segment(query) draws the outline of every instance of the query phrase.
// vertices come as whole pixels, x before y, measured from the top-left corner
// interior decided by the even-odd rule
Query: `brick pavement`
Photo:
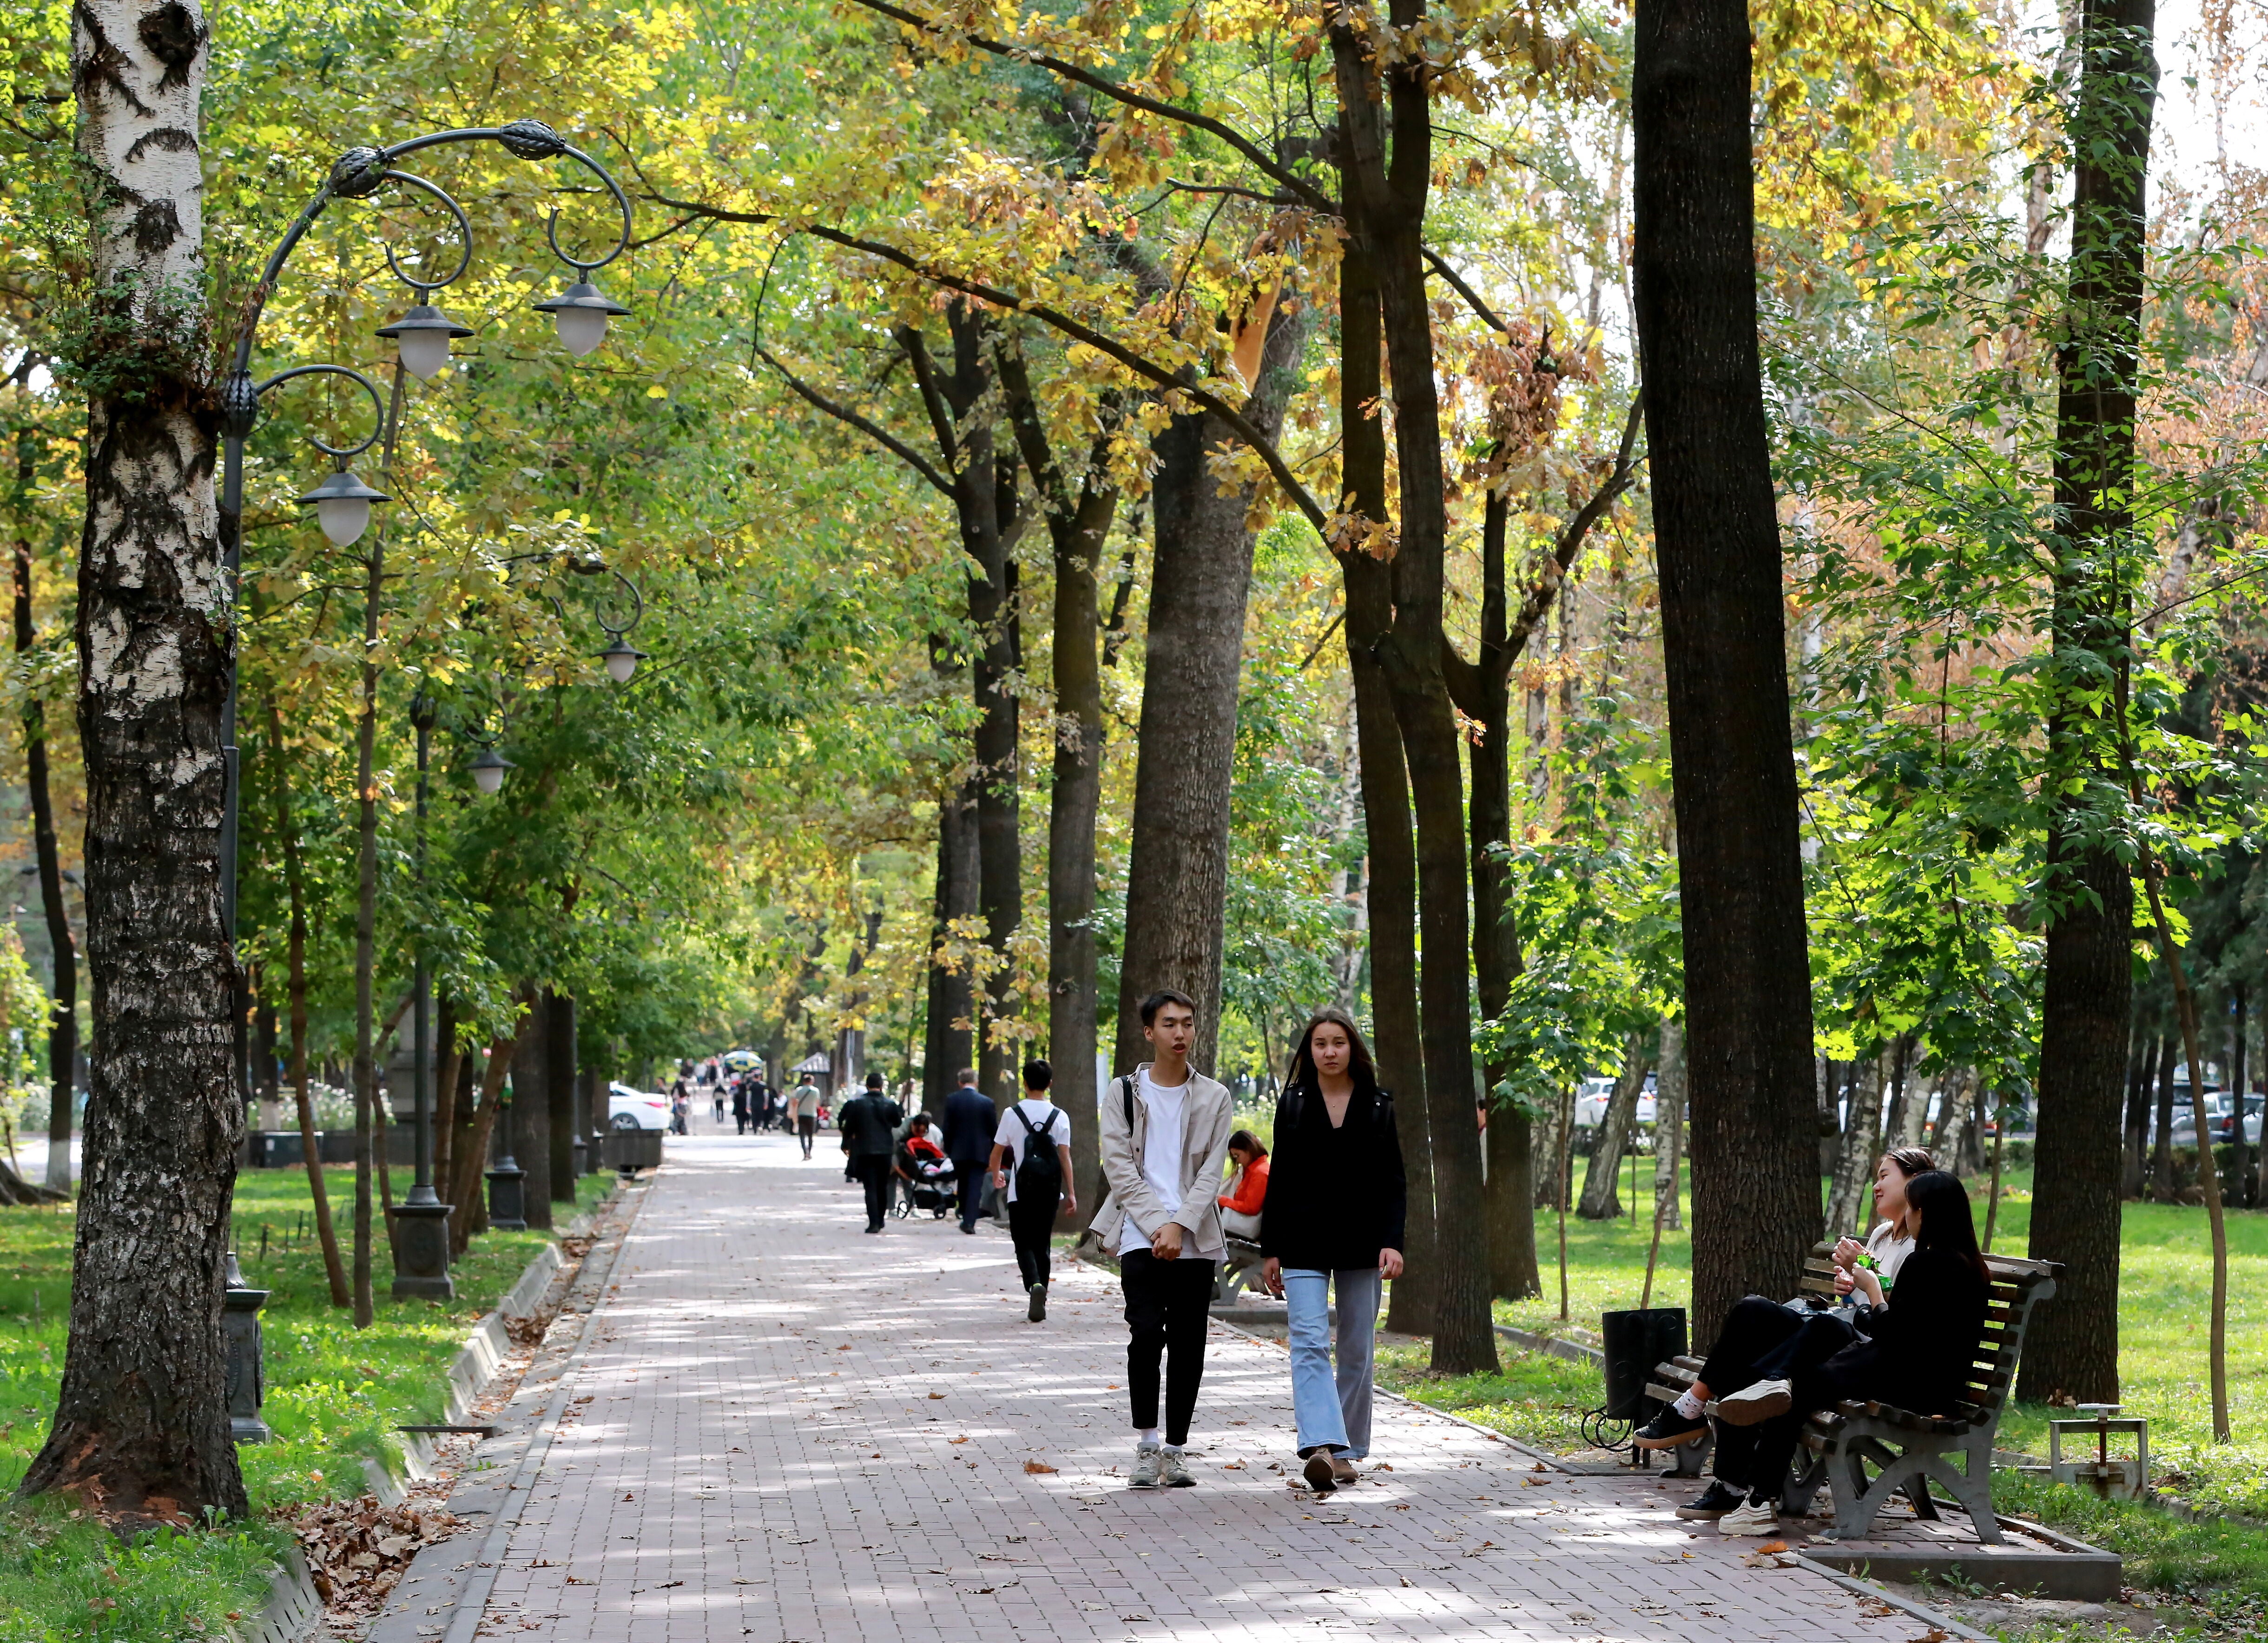
[[[1027,1325],[1005,1236],[921,1218],[865,1237],[858,1196],[827,1146],[806,1165],[791,1140],[675,1137],[615,1272],[562,1419],[491,1593],[480,1635],[636,1643],[999,1643],[999,1639],[1424,1639],[1765,1640],[1822,1638],[1904,1643],[1929,1629],[1906,1614],[1871,1615],[1849,1589],[1675,1520],[1659,1478],[1573,1477],[1432,1411],[1381,1399],[1370,1478],[1320,1501],[1286,1486],[1293,1450],[1283,1351],[1217,1325],[1191,1449],[1196,1490],[1128,1492],[1123,1331],[1111,1274],[1059,1261],[1049,1323]]]

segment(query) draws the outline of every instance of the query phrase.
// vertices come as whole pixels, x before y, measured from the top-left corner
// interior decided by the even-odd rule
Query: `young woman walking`
[[[1369,1453],[1376,1319],[1384,1280],[1402,1273],[1407,1190],[1390,1095],[1378,1087],[1373,1060],[1353,1020],[1340,1009],[1317,1011],[1301,1034],[1278,1108],[1259,1235],[1266,1287],[1286,1300],[1294,1407],[1304,1478],[1320,1493],[1356,1479],[1355,1465]],[[1334,1289],[1338,1309],[1334,1365],[1329,1310]]]

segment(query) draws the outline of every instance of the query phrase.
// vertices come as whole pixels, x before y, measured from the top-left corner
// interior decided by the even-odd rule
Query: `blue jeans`
[[[1369,1454],[1376,1320],[1382,1285],[1375,1266],[1340,1270],[1285,1269],[1282,1274],[1286,1299],[1292,1389],[1300,1452],[1304,1454],[1319,1448],[1344,1450],[1351,1459],[1362,1459]],[[1329,1299],[1335,1282],[1338,1301],[1334,1368]]]

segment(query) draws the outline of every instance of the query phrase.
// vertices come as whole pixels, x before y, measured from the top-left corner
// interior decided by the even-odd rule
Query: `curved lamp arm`
[[[360,385],[370,396],[375,414],[373,431],[361,442],[347,447],[335,446],[311,434],[307,441],[326,454],[344,460],[369,449],[383,434],[385,422],[384,399],[377,385],[358,370],[334,364],[320,363],[288,368],[250,387],[252,400],[289,380],[304,376],[326,375],[344,377]]]

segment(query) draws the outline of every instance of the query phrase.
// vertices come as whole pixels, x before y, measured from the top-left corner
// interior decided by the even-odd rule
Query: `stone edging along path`
[[[449,1388],[445,1419],[446,1424],[464,1424],[483,1400],[493,1395],[516,1353],[510,1327],[541,1316],[550,1292],[565,1265],[556,1242],[545,1244],[494,1309],[483,1315],[446,1372]],[[244,1643],[309,1643],[322,1633],[325,1609],[305,1559],[294,1544],[271,1582],[269,1600],[239,1635]],[[617,1186],[591,1209],[577,1215],[558,1235],[561,1240],[596,1236],[600,1239],[583,1258],[569,1294],[559,1298],[562,1315],[581,1294],[595,1265],[607,1269],[579,1313],[585,1320],[603,1291],[629,1223],[644,1197],[642,1185]],[[423,1434],[403,1434],[401,1459],[412,1482],[433,1478],[443,1458],[434,1438]],[[372,1493],[383,1505],[398,1503],[406,1497],[402,1484],[381,1461],[365,1456],[363,1465]],[[467,1482],[451,1498],[451,1509],[463,1517],[482,1510],[473,1500],[481,1487],[471,1479],[497,1463],[481,1455],[468,1470]],[[460,1557],[465,1537],[460,1535],[421,1551],[395,1589],[407,1586],[429,1559],[438,1565]],[[548,1339],[519,1377],[525,1386],[547,1357]],[[499,1441],[512,1405],[497,1417]],[[430,1633],[403,1632],[422,1639]]]

